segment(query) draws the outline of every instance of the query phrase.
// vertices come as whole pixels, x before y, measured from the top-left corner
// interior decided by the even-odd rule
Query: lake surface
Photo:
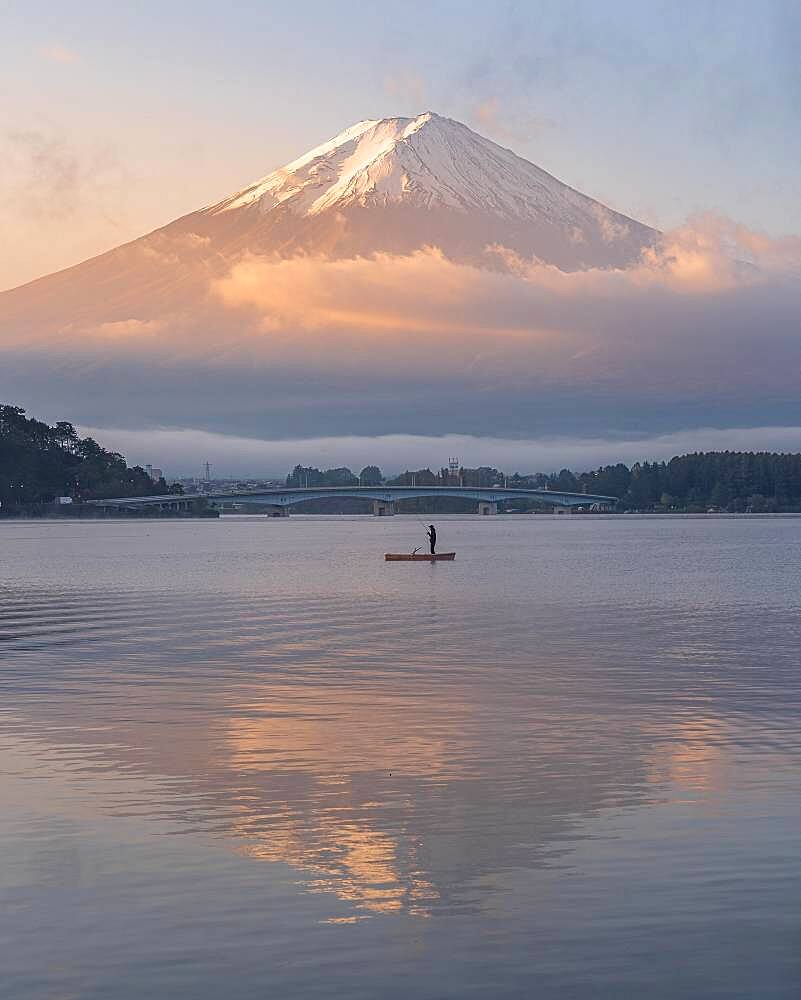
[[[415,518],[226,517],[218,521],[0,522],[0,995],[14,1000],[84,998],[507,998],[793,998],[801,996],[801,524],[799,518],[438,517],[441,550],[457,549],[454,564],[384,563],[383,554],[424,544],[423,527]]]

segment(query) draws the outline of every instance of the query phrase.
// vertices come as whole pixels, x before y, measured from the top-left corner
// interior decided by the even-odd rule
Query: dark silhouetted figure
[[[429,526],[426,532],[430,542],[430,552],[433,556],[435,554],[435,550],[437,538],[436,530],[433,524]]]

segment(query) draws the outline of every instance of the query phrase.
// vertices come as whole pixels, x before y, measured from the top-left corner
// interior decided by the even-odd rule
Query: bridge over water
[[[460,498],[476,502],[478,513],[488,515],[497,514],[499,505],[511,500],[532,500],[552,506],[559,513],[574,507],[583,507],[599,510],[606,509],[617,502],[616,497],[554,491],[542,489],[482,488],[455,486],[344,486],[340,487],[310,487],[294,488],[278,487],[253,491],[115,498],[87,502],[99,507],[114,511],[155,507],[166,510],[187,510],[197,501],[205,500],[212,506],[235,504],[256,504],[267,508],[269,513],[279,516],[288,516],[290,507],[305,501],[346,498],[354,498],[372,501],[373,515],[386,516],[396,513],[396,502],[400,500],[427,498]]]

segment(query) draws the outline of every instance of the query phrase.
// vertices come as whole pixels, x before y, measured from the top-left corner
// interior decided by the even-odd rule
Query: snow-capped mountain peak
[[[347,128],[333,138],[239,192],[215,207],[213,211],[225,211],[256,204],[263,212],[289,200],[294,211],[301,215],[314,215],[357,192],[362,195],[381,177],[397,172],[400,164],[387,162],[387,158],[397,146],[437,116],[427,112],[415,118],[397,118],[361,121]],[[381,160],[384,166],[375,168]]]
[[[122,315],[140,295],[151,303],[157,287],[173,305],[207,287],[210,275],[222,276],[245,255],[285,258],[309,254],[330,259],[368,257],[379,253],[403,256],[431,246],[452,260],[504,270],[515,257],[532,258],[565,270],[629,267],[659,237],[655,231],[572,189],[539,167],[453,120],[428,111],[417,116],[362,120],[293,161],[215,205],[184,216],[151,233],[64,272],[36,281],[35,296],[50,288],[44,298],[54,315],[61,315],[66,300],[80,302],[81,314],[92,315],[100,288],[104,299],[115,297]],[[19,316],[25,316],[32,306],[22,288],[12,296]]]
[[[517,221],[548,216],[555,222],[580,228],[589,215],[595,227],[600,206],[539,168],[460,123],[428,111],[413,118],[400,117],[357,122],[332,139],[232,196],[211,210],[218,213],[255,205],[264,213],[283,203],[298,216],[314,216],[335,207],[404,204],[420,207],[441,207],[462,211],[479,210]]]

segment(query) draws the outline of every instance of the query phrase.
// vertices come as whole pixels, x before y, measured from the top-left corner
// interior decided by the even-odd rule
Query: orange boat
[[[427,562],[440,561],[453,561],[455,558],[455,552],[447,552],[432,554],[426,554],[414,552],[412,553],[389,553],[385,554],[385,561],[423,561]]]

